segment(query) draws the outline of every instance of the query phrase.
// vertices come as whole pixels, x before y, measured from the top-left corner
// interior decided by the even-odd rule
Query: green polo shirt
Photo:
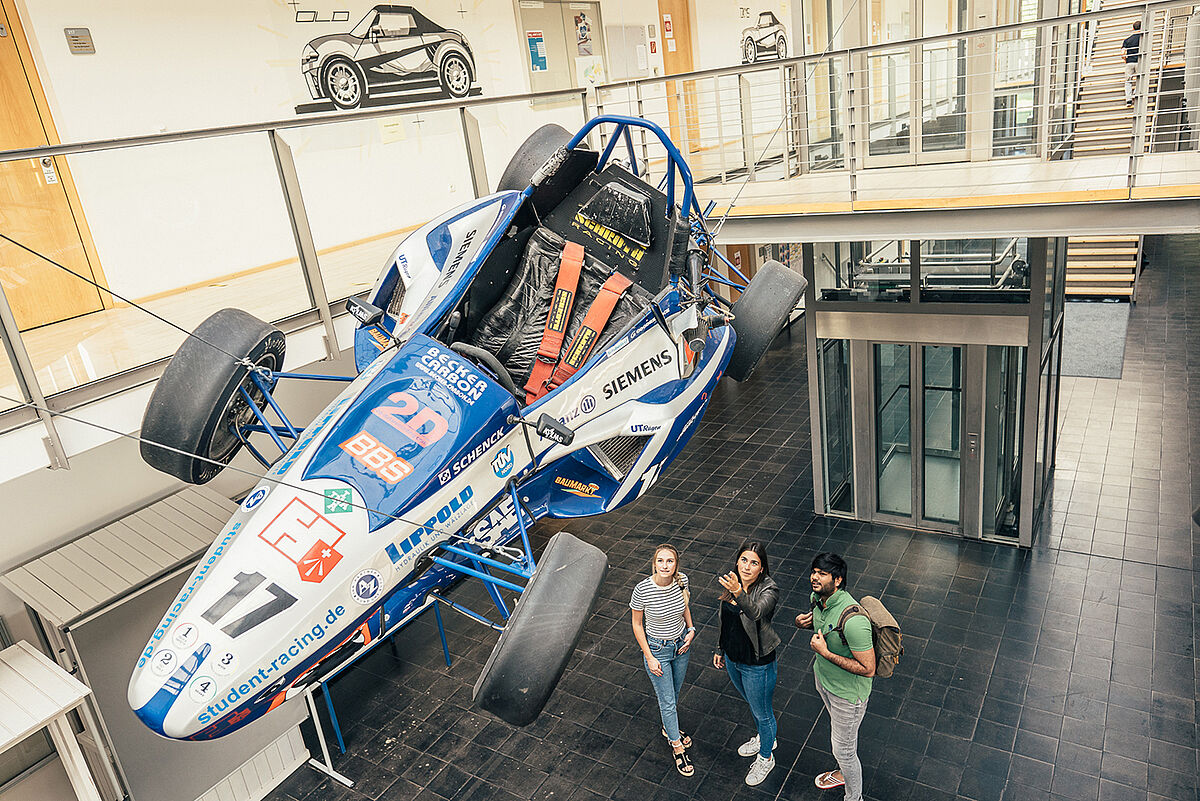
[[[844,632],[845,638],[830,630],[837,626],[842,612],[847,607],[858,603],[848,592],[838,589],[829,599],[823,610],[818,602],[818,595],[814,592],[809,598],[813,605],[813,631],[822,631],[826,636],[826,641],[830,651],[840,656],[853,659],[852,650],[862,652],[873,648],[871,625],[866,616],[856,615],[847,621]],[[872,679],[849,672],[818,654],[814,661],[814,670],[822,686],[832,694],[852,702],[865,701],[871,692]]]

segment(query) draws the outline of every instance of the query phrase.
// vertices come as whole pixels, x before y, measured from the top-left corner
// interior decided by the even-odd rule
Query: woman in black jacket
[[[776,765],[772,753],[776,744],[776,721],[772,706],[777,676],[776,649],[782,640],[770,625],[779,597],[778,587],[771,578],[765,545],[748,540],[738,548],[735,569],[717,578],[726,592],[721,596],[720,613],[721,625],[719,647],[713,658],[714,667],[726,669],[735,688],[747,702],[759,732],[737,749],[740,756],[756,758],[746,778],[746,784],[759,785]]]

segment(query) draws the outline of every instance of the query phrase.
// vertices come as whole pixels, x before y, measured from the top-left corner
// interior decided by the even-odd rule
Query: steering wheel
[[[525,400],[523,394],[518,392],[515,383],[507,370],[491,352],[463,342],[455,342],[450,345],[451,350],[463,356],[471,359],[481,364],[494,374],[499,384],[516,398],[520,404]]]

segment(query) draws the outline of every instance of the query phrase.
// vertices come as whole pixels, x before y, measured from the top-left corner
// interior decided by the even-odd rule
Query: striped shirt
[[[665,587],[661,587],[655,583],[653,577],[647,577],[637,584],[633,591],[630,603],[630,609],[644,611],[644,631],[648,637],[672,640],[677,638],[684,632],[686,625],[683,614],[686,607],[683,590],[689,586],[687,576],[682,573],[676,573],[678,581],[673,581]]]

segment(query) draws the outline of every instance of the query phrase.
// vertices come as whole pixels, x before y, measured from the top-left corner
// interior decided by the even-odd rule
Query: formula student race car
[[[608,564],[603,552],[563,531],[554,536],[535,561],[527,528],[541,517],[567,518],[599,514],[633,501],[647,491],[692,436],[723,372],[744,381],[788,318],[806,282],[779,262],[767,262],[747,285],[710,270],[711,238],[683,157],[658,125],[637,118],[608,116],[591,120],[574,136],[555,124],[538,129],[513,156],[495,193],[448,212],[409,235],[393,252],[367,300],[347,303],[358,322],[354,350],[358,376],[302,431],[283,415],[271,392],[281,378],[322,378],[283,373],[284,333],[239,310],[223,309],[205,321],[181,346],[157,384],[143,420],[142,455],[149,464],[187,482],[202,484],[215,476],[243,446],[268,469],[199,563],[138,657],[127,695],[137,716],[155,732],[174,739],[207,740],[235,731],[322,679],[433,604],[447,604],[502,632],[473,690],[476,703],[508,722],[523,726],[539,715],[577,642]],[[665,175],[658,189],[639,176],[630,130],[639,128],[666,146]],[[444,596],[447,586],[468,575],[484,582],[503,622],[496,623]],[[599,124],[616,125],[603,154],[586,148],[585,137]],[[744,289],[732,308],[713,289],[720,282]],[[522,593],[511,615],[498,587]],[[622,140],[630,158],[621,164],[611,154]]]

